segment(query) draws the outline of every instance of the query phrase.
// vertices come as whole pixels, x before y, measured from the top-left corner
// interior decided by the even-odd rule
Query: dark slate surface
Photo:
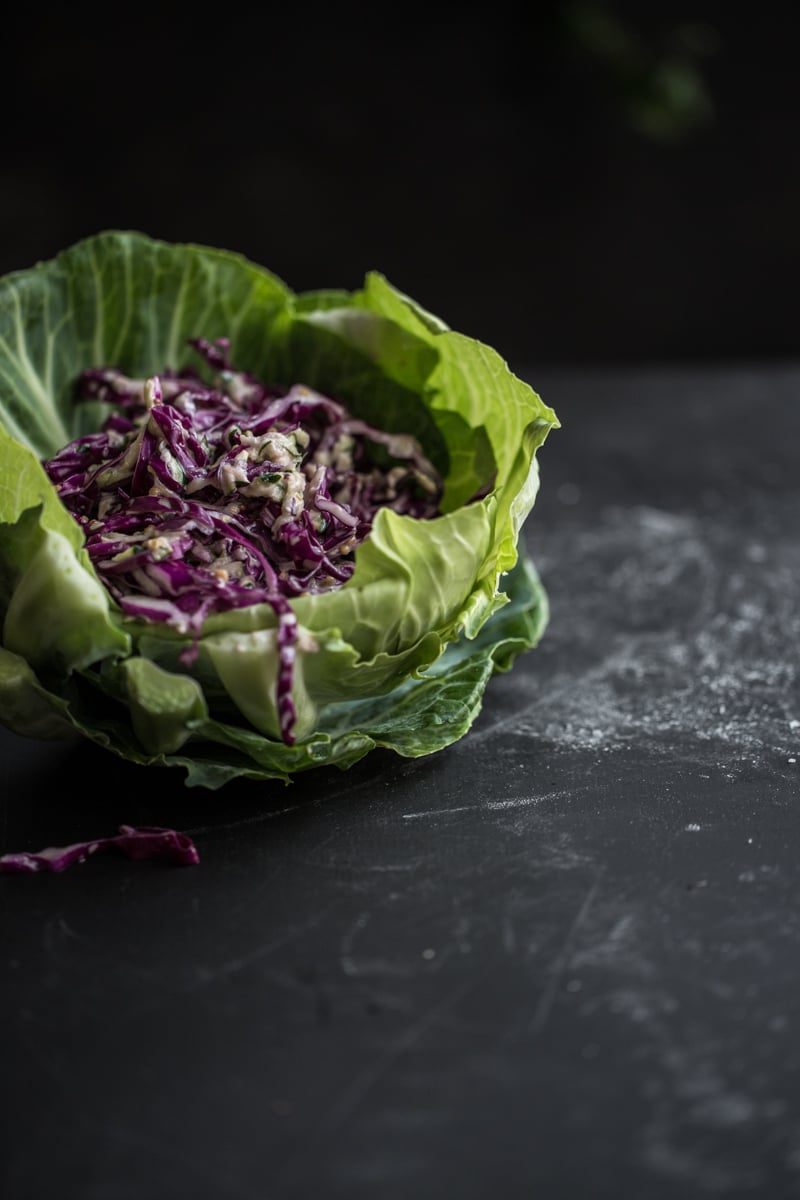
[[[563,420],[541,453],[543,488],[524,534],[549,590],[552,620],[542,644],[490,687],[481,717],[463,742],[425,761],[376,754],[346,773],[322,771],[287,788],[241,784],[213,794],[183,788],[182,773],[130,767],[90,746],[56,748],[2,734],[1,850],[22,850],[112,833],[120,822],[174,824],[195,836],[202,863],[182,868],[105,854],[57,875],[0,878],[0,1043],[4,1114],[0,1129],[0,1192],[6,1200],[59,1196],[88,1200],[460,1197],[677,1198],[800,1196],[800,538],[800,370],[740,367],[684,371],[524,372]]]

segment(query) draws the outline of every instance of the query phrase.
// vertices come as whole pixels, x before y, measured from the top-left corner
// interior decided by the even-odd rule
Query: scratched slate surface
[[[2,734],[1,849],[31,849],[114,832],[119,822],[173,824],[194,834],[202,863],[183,869],[106,854],[57,876],[0,877],[0,1194],[7,1200],[61,1195],[82,1200],[267,1200],[286,1197],[476,1198],[488,1195],[638,1198],[800,1196],[800,685],[798,678],[800,551],[800,369],[731,368],[524,372],[563,420],[541,453],[543,488],[524,534],[549,590],[552,619],[542,644],[490,687],[481,716],[467,739],[426,761],[377,754],[346,773],[323,771],[286,789],[243,784],[214,794],[184,789],[180,773],[130,767],[87,746],[57,748]]]

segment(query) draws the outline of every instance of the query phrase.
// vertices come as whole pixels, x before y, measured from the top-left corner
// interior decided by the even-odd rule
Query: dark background
[[[342,777],[333,767],[277,793],[248,780],[204,797],[184,789],[179,772],[124,764],[95,746],[42,745],[0,731],[0,831],[3,851],[33,850],[112,833],[118,823],[174,825],[195,837],[202,860],[195,870],[102,855],[59,876],[4,877],[0,895],[0,1048],[6,1105],[0,1121],[0,1194],[9,1200],[306,1200],[475,1200],[564,1196],[571,1200],[797,1200],[800,1175],[800,677],[798,669],[800,363],[795,282],[800,264],[797,49],[795,6],[681,3],[522,6],[488,0],[484,6],[428,4],[192,13],[117,8],[108,26],[28,6],[3,33],[5,104],[0,161],[0,271],[22,268],[103,227],[137,227],[155,236],[230,247],[266,264],[294,287],[356,286],[375,267],[457,328],[494,344],[552,403],[564,424],[542,450],[543,488],[524,536],[550,595],[551,622],[539,648],[492,682],[471,733],[444,753],[412,761],[377,752]]]
[[[797,6],[787,2],[758,6],[701,0],[637,3],[411,3],[395,5],[262,6],[244,15],[229,5],[203,11],[122,9],[114,20],[82,17],[72,5],[50,13],[29,5],[7,33],[4,67],[8,102],[0,161],[0,273],[22,268],[103,227],[136,228],[165,239],[199,241],[240,251],[276,271],[291,287],[359,286],[366,270],[377,269],[456,328],[495,346],[514,364],[795,358],[800,348],[795,298],[800,254],[800,161],[798,157]]]

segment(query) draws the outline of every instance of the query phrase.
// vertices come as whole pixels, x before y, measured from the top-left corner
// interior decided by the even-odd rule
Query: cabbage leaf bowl
[[[489,679],[538,642],[549,618],[546,594],[519,536],[539,490],[537,452],[559,419],[492,348],[449,327],[373,270],[358,291],[327,289],[295,293],[275,274],[235,252],[194,244],[172,244],[135,231],[109,230],[87,237],[50,259],[0,278],[0,722],[15,733],[41,740],[80,735],[133,763],[182,768],[186,785],[215,789],[237,777],[291,781],[295,773],[327,764],[346,769],[376,747],[413,758],[439,751],[465,735],[479,714]],[[196,635],[126,612],[101,580],[86,549],[84,530],[64,503],[43,465],[71,442],[99,430],[108,414],[107,402],[78,396],[75,383],[88,368],[112,367],[134,378],[181,370],[196,338],[225,341],[238,368],[285,391],[298,384],[336,399],[357,419],[391,435],[413,435],[444,481],[439,509],[429,520],[381,507],[353,557],[352,573],[340,586],[288,598],[296,629],[291,675],[293,738],[283,737],[276,696],[282,653],[275,607],[263,601],[209,614]]]

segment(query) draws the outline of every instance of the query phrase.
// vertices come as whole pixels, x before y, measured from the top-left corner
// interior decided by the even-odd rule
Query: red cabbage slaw
[[[292,746],[296,714],[291,692],[298,632],[290,597],[341,587],[354,573],[354,551],[368,534],[381,506],[422,520],[438,516],[444,482],[412,434],[387,433],[353,416],[343,404],[298,382],[287,389],[269,386],[230,365],[228,338],[188,340],[214,374],[210,384],[192,367],[135,380],[114,367],[91,367],[80,374],[80,396],[109,403],[113,409],[99,432],[76,438],[43,464],[63,503],[83,528],[86,550],[100,579],[127,616],[169,624],[193,640],[181,655],[182,666],[193,665],[203,624],[210,614],[259,603],[271,605],[277,620],[278,667],[276,701],[281,739]]]
[[[61,872],[74,863],[83,862],[95,853],[109,849],[119,849],[132,859],[164,857],[179,865],[197,865],[199,856],[193,841],[188,835],[175,830],[152,826],[135,827],[121,824],[117,835],[75,843],[64,847],[49,847],[37,852],[14,852],[0,856],[0,873],[34,873],[42,871]]]

